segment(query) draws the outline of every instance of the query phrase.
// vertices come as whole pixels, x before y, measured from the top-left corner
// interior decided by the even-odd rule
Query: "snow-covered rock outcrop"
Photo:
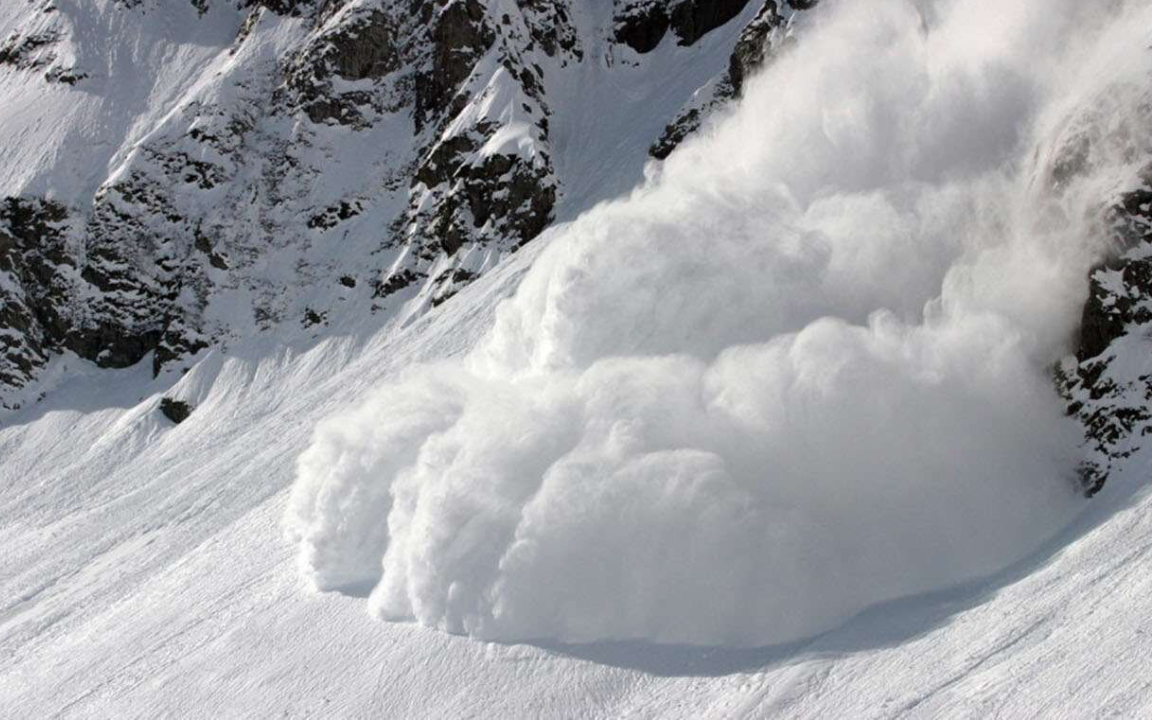
[[[126,367],[149,357],[157,374],[210,347],[224,347],[254,332],[275,331],[283,338],[307,337],[366,313],[400,321],[441,303],[550,225],[639,181],[651,144],[672,149],[664,125],[674,124],[677,143],[711,111],[693,99],[718,82],[737,92],[740,73],[756,66],[803,3],[728,1],[423,0],[269,1],[100,0],[85,6],[47,1],[5,7],[0,20],[0,89],[11,101],[0,113],[6,233],[21,249],[6,255],[5,355],[0,356],[0,402],[13,407],[27,397],[46,362],[67,349],[104,367]]]

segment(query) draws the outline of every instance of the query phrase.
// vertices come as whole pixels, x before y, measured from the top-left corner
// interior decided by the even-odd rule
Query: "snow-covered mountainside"
[[[149,356],[155,372],[184,369],[203,351],[264,331],[281,338],[314,336],[360,323],[364,313],[404,320],[442,302],[559,219],[570,218],[596,201],[618,195],[640,180],[649,145],[671,146],[665,126],[674,122],[677,140],[703,116],[689,105],[719,83],[728,99],[807,3],[692,0],[503,2],[392,0],[269,2],[121,0],[21,2],[0,9],[0,176],[4,353],[0,358],[0,401],[9,409],[37,396],[46,365],[66,351],[105,367],[127,367]]]
[[[19,0],[0,6],[0,619],[0,715],[7,717],[1147,717],[1152,711],[1149,557],[1152,537],[1152,99],[1152,6],[1143,0],[874,0]]]

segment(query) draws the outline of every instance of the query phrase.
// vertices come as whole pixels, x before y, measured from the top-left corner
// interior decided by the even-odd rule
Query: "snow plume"
[[[572,642],[633,638],[672,643],[758,645],[794,640],[831,627],[872,604],[988,574],[1032,551],[1080,507],[1073,484],[1078,438],[1053,390],[1050,368],[1070,348],[1091,264],[1103,252],[1098,209],[1126,178],[1140,132],[1125,133],[1146,103],[1148,9],[1073,0],[995,0],[831,2],[814,11],[799,43],[753,84],[736,113],[678,152],[630,197],[597,207],[558,233],[499,312],[490,333],[464,360],[411,369],[357,409],[324,422],[302,459],[286,522],[302,548],[303,571],[320,588],[370,587],[374,613],[498,640],[549,638]],[[1074,173],[1054,179],[1063,146],[1084,137]]]

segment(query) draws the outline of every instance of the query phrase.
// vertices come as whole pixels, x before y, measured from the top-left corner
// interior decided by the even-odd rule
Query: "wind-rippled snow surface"
[[[571,642],[637,638],[670,643],[758,645],[789,641],[830,628],[871,604],[988,574],[1027,554],[1064,525],[1081,506],[1073,484],[1078,437],[1052,388],[1051,365],[1069,351],[1090,267],[1104,249],[1098,209],[1130,174],[1144,98],[1137,90],[1148,72],[1147,7],[1073,0],[832,2],[815,10],[799,42],[753,83],[736,113],[678,152],[630,197],[599,206],[556,233],[482,342],[465,359],[412,369],[354,409],[325,421],[302,458],[286,524],[301,544],[303,570],[320,589],[369,588],[372,612],[492,639],[548,638]],[[1054,191],[1051,167],[1070,134],[1116,140],[1092,143],[1076,178]],[[1107,118],[1088,113],[1107,98]]]

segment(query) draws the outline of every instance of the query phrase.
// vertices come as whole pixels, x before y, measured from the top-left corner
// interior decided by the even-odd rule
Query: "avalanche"
[[[375,129],[328,126],[272,107],[286,58],[310,80],[305,54],[353,27],[338,11],[317,28],[283,2],[243,8],[259,21],[244,27],[235,3],[137,2],[46,0],[45,4],[0,4],[5,33],[35,15],[19,37],[71,20],[77,33],[28,53],[56,53],[47,67],[0,67],[0,181],[8,194],[31,191],[74,208],[116,168],[145,169],[140,188],[167,182],[146,149],[194,153],[189,127],[223,127],[238,107],[261,117],[250,154],[221,166],[241,178],[212,190],[184,187],[173,196],[224,226],[237,206],[251,213],[214,247],[227,271],[181,236],[214,284],[210,308],[230,334],[154,377],[151,361],[109,370],[66,351],[53,356],[0,419],[0,712],[14,718],[293,717],[1128,717],[1152,716],[1152,575],[1152,451],[1134,434],[1113,444],[1106,488],[1089,502],[1080,493],[1077,464],[1092,451],[1051,378],[1057,362],[1068,371],[1086,295],[1103,308],[1140,289],[1110,263],[1120,256],[1107,210],[1140,186],[1151,156],[1152,11],[1144,1],[826,0],[803,14],[767,72],[746,81],[743,101],[659,163],[639,163],[678,108],[715,108],[715,78],[756,7],[687,48],[670,33],[646,56],[607,40],[612,11],[654,2],[490,3],[514,16],[505,40],[529,43],[519,12],[571,7],[583,60],[543,59],[547,85],[531,112],[551,111],[548,140],[559,184],[557,223],[511,255],[477,246],[419,263],[492,263],[431,312],[373,308],[367,276],[395,257],[370,253],[415,186],[380,183],[417,166],[408,108],[375,117],[368,80],[332,81],[313,112],[344,101]],[[1152,367],[1152,321],[1109,344],[1075,399],[1108,423],[1143,408]],[[249,195],[280,156],[300,151],[290,196]],[[464,88],[469,100],[522,98],[498,69]],[[289,307],[282,329],[257,330],[254,307]],[[493,127],[481,148],[503,151],[529,137]],[[166,397],[186,403],[192,414],[175,425],[160,410]],[[341,12],[401,7],[401,0],[351,0]],[[271,217],[292,235],[247,232]],[[328,207],[328,230],[296,222]],[[300,329],[303,307],[331,320]],[[524,119],[493,106],[480,120]],[[83,315],[87,296],[63,299]]]
[[[832,3],[816,10],[803,42],[752,82],[738,110],[706,136],[686,145],[630,197],[601,205],[557,232],[475,349],[460,361],[410,368],[358,408],[325,421],[301,459],[286,526],[301,545],[302,570],[320,590],[372,586],[369,604],[375,614],[503,641],[546,638],[572,642],[641,639],[665,643],[763,645],[793,641],[829,629],[873,604],[989,575],[1032,552],[1068,523],[1083,505],[1075,489],[1077,430],[1053,390],[1052,367],[1070,351],[1089,269],[1109,248],[1097,207],[1133,177],[1130,156],[1148,149],[1137,121],[1148,98],[1147,8],[1133,6],[1107,15],[1074,0],[1002,4],[971,1],[918,4],[892,0],[871,4]],[[1108,91],[1116,110],[1096,120],[1117,142],[1094,144],[1082,178],[1058,194],[1046,164],[1061,156],[1057,120]]]

